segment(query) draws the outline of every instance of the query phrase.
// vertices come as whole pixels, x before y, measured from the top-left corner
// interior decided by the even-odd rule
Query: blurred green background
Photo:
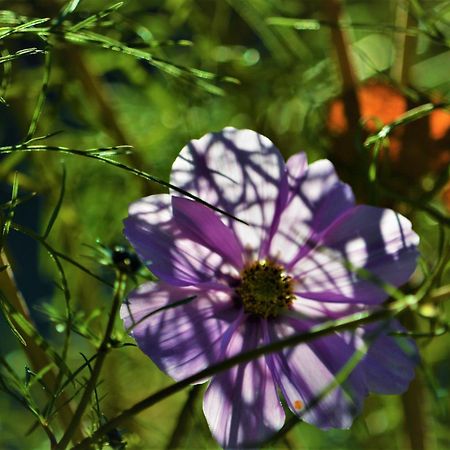
[[[436,263],[449,256],[442,244],[449,225],[450,189],[447,185],[450,156],[449,112],[438,107],[421,119],[397,128],[378,156],[376,178],[369,178],[374,154],[362,144],[367,136],[411,108],[430,102],[448,107],[450,92],[450,5],[447,1],[355,0],[130,0],[120,4],[98,1],[0,0],[0,77],[0,146],[19,145],[29,138],[62,132],[38,143],[83,150],[125,144],[133,145],[133,153],[113,158],[166,181],[178,151],[191,139],[227,126],[250,128],[268,136],[286,156],[305,150],[310,161],[325,157],[332,159],[342,177],[353,186],[359,201],[395,208],[410,218],[421,237],[422,264],[405,290],[412,293],[423,280],[434,276],[429,296],[418,310],[403,319],[412,330],[423,333],[441,329],[449,319],[450,271],[444,262],[436,274]],[[57,204],[66,171],[65,192],[58,216],[46,241],[54,248],[110,282],[114,271],[101,264],[96,239],[108,247],[125,244],[121,226],[130,202],[142,196],[164,191],[164,187],[92,159],[51,152],[0,155],[0,200],[6,212],[15,176],[23,202],[15,208],[13,221],[42,235]],[[448,334],[418,338],[423,361],[409,392],[402,397],[372,396],[366,401],[364,413],[349,431],[322,431],[301,422],[271,447],[283,449],[386,449],[439,450],[449,448],[450,341]],[[59,287],[59,273],[45,248],[27,233],[10,230],[3,243],[17,283],[40,333],[61,354],[65,328],[64,294]],[[136,347],[126,346],[109,352],[97,392],[102,413],[109,418],[171,382]],[[71,264],[63,261],[76,319],[66,363],[74,370],[96,351],[108,318],[112,289]],[[166,449],[188,394],[188,390],[164,401],[132,419],[120,429],[129,449]],[[0,449],[48,449],[48,440],[26,408],[4,391],[0,393]],[[2,378],[10,367],[21,385],[41,408],[47,401],[39,381],[28,388],[30,361],[4,319],[0,325],[1,338]],[[196,396],[177,445],[181,448],[218,448],[209,433],[201,411],[201,392]],[[129,342],[118,319],[113,337],[119,342]],[[88,429],[99,421],[94,404],[85,421]],[[34,19],[47,17],[53,20],[16,29]],[[89,375],[85,369],[72,391]],[[58,417],[50,422],[58,429]]]

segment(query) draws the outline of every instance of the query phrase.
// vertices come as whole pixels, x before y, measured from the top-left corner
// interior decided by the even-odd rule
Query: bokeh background
[[[61,132],[37,143],[82,150],[125,144],[134,146],[131,154],[111,157],[167,181],[173,159],[189,140],[226,127],[251,128],[269,137],[286,157],[303,149],[311,161],[326,157],[334,162],[341,177],[353,186],[359,202],[391,207],[410,217],[421,238],[421,265],[404,291],[414,293],[423,280],[434,278],[428,295],[417,310],[404,315],[401,320],[416,333],[423,360],[409,391],[403,396],[370,396],[363,413],[347,431],[322,431],[301,422],[270,447],[284,449],[385,449],[438,450],[449,448],[450,339],[445,327],[449,319],[450,272],[448,258],[450,130],[448,107],[450,92],[450,3],[434,0],[128,0],[121,4],[91,0],[64,2],[57,0],[0,0],[0,147],[19,145],[30,138]],[[106,249],[125,244],[121,226],[130,202],[142,196],[165,191],[164,187],[96,160],[55,152],[0,155],[0,200],[4,224],[14,185],[18,187],[19,206],[14,207],[13,222],[27,228],[9,230],[2,242],[17,283],[37,330],[61,356],[66,328],[64,292],[60,289],[60,274],[40,239],[61,197],[59,212],[45,243],[111,283],[113,276]],[[33,383],[36,371],[7,321],[1,318],[0,449],[47,449],[48,441],[21,397],[11,397],[11,384],[43,409],[48,399],[39,381]],[[175,445],[180,448],[217,448],[201,412],[201,391],[185,391],[160,403],[126,422],[112,447],[121,448],[120,439],[131,449],[170,448],[179,416],[188,402]],[[97,391],[98,399],[84,418],[87,430],[98,425],[100,411],[107,419],[171,382],[136,347],[119,345],[108,355]],[[62,261],[74,312],[73,330],[66,363],[73,371],[95,353],[107,321],[113,290],[68,261]],[[396,128],[376,154],[364,144],[366,138],[414,107],[431,104],[424,117]],[[118,319],[113,337],[119,343],[131,343]],[[74,392],[89,375],[87,368],[67,390]],[[53,20],[10,31],[39,17]],[[50,422],[58,430],[58,413]]]

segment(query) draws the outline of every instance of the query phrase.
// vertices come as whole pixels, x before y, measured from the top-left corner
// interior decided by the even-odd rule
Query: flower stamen
[[[245,268],[241,273],[240,285],[236,288],[236,292],[241,300],[246,313],[261,316],[265,318],[278,316],[280,312],[291,304],[294,298],[292,290],[292,279],[284,272],[283,267],[269,260],[265,261],[258,261]]]

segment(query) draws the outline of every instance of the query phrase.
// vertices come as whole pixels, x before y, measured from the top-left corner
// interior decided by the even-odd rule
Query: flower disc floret
[[[242,270],[240,283],[236,290],[245,312],[249,314],[254,314],[265,318],[278,316],[282,310],[290,306],[294,298],[292,287],[292,280],[284,271],[283,267],[269,260],[270,261],[257,261]]]

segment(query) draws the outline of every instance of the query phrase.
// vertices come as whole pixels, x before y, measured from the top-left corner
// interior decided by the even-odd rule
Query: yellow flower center
[[[292,290],[292,280],[284,271],[282,267],[269,260],[252,263],[242,271],[240,283],[236,290],[242,302],[245,312],[249,314],[254,314],[265,318],[278,316],[280,312],[291,304],[294,298]]]

